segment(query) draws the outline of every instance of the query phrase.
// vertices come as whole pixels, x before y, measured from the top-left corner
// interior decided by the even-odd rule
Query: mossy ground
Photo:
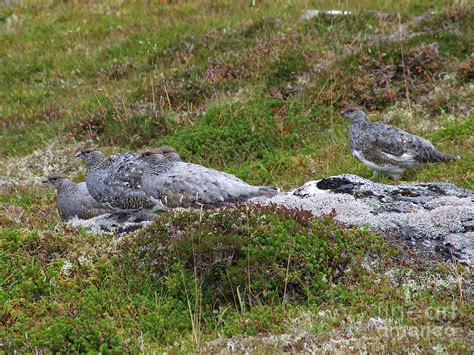
[[[94,351],[217,350],[228,345],[221,337],[237,336],[242,349],[285,350],[284,334],[306,334],[308,343],[355,350],[363,346],[357,339],[369,339],[369,349],[469,351],[472,346],[472,286],[467,282],[472,272],[461,266],[425,260],[366,231],[344,229],[329,218],[322,221],[284,210],[239,208],[218,213],[179,212],[164,216],[155,226],[118,242],[109,236],[92,236],[61,224],[54,208],[54,195],[37,185],[42,175],[57,169],[80,181],[82,174],[71,153],[82,144],[94,144],[108,152],[165,144],[175,146],[184,158],[233,173],[252,183],[277,185],[285,190],[309,180],[345,172],[370,177],[371,172],[351,156],[347,138],[347,122],[337,114],[346,103],[368,108],[371,118],[388,122],[429,139],[440,149],[462,156],[454,163],[423,166],[404,175],[404,180],[449,181],[467,188],[474,188],[473,9],[455,2],[417,0],[401,2],[366,0],[348,6],[354,16],[299,19],[302,11],[310,8],[341,9],[340,2],[326,1],[322,4],[258,1],[254,9],[248,1],[195,1],[151,5],[102,2],[91,4],[60,2],[0,6],[0,165],[4,167],[0,177],[0,300],[0,349]],[[370,319],[380,317],[392,328],[388,334],[371,327]],[[365,11],[378,10],[392,15],[381,18]],[[436,15],[420,20],[413,17],[431,11]],[[263,338],[266,333],[275,334],[273,341]],[[305,349],[302,340],[294,350]]]

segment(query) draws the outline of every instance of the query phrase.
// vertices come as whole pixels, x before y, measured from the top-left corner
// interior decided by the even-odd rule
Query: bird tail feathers
[[[446,153],[439,152],[439,159],[441,162],[445,162],[452,161],[460,159],[460,157],[459,156]]]

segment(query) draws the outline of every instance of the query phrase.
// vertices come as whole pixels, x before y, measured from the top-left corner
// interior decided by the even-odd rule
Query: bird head
[[[149,165],[151,172],[158,173],[166,171],[171,165],[172,163],[164,154],[160,153],[155,150],[146,150],[140,154],[140,158]]]
[[[351,122],[351,123],[366,122],[367,120],[365,113],[361,110],[354,108],[349,107],[344,110],[341,114],[343,116]]]
[[[71,184],[73,182],[64,176],[60,175],[50,175],[42,180],[43,185],[44,184],[49,184],[53,186],[57,189],[58,189]]]
[[[87,149],[82,149],[75,154],[75,157],[85,160],[87,163],[92,164],[98,162],[99,162],[105,159],[104,155],[100,151],[93,149],[85,148]]]
[[[174,148],[170,146],[165,145],[156,149],[156,152],[159,153],[163,154],[169,161],[181,161],[181,159],[178,153]]]
[[[146,156],[150,156],[153,154],[161,154],[165,157],[166,157],[168,161],[182,161],[179,155],[176,150],[172,147],[170,146],[164,145],[157,148],[146,148],[146,149],[142,151],[142,157],[146,159]]]
[[[157,150],[158,149],[150,149],[144,151],[140,154],[140,158],[147,163],[151,165],[159,165],[168,162],[168,160],[162,152]]]

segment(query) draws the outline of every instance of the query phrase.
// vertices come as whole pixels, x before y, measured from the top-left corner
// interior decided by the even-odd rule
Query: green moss
[[[32,351],[46,346],[51,351],[69,349],[80,352],[93,350],[122,351],[139,348],[136,338],[144,335],[144,341],[163,344],[174,341],[179,333],[189,329],[186,304],[165,296],[158,280],[150,279],[149,275],[132,272],[133,266],[127,263],[119,262],[115,257],[110,260],[104,255],[94,260],[93,252],[83,245],[97,247],[103,243],[110,244],[109,237],[92,237],[85,235],[40,235],[36,233],[26,234],[20,230],[0,231],[0,245],[3,252],[0,260],[2,285],[0,296],[2,303],[0,322],[10,326],[0,329],[4,349],[20,349]],[[77,256],[87,257],[82,264],[69,256],[70,249],[78,241],[84,246]],[[66,262],[71,266],[65,269]]]
[[[267,85],[270,87],[279,85],[283,83],[288,82],[295,79],[297,75],[302,73],[308,70],[308,66],[306,63],[303,53],[299,53],[295,51],[291,51],[287,53],[284,53],[274,62],[270,65],[267,71],[263,74],[267,79]]]
[[[430,134],[428,139],[438,142],[446,142],[459,143],[472,138],[472,133],[474,130],[474,116],[472,115],[465,118],[464,122],[458,123],[450,124],[437,131]]]

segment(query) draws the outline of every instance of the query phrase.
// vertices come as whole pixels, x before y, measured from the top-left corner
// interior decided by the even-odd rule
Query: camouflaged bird
[[[374,171],[374,176],[379,172],[385,173],[393,179],[397,179],[403,174],[406,169],[413,168],[421,164],[426,163],[446,162],[458,159],[459,157],[441,152],[436,149],[431,142],[415,135],[410,134],[398,128],[382,123],[371,123],[367,118],[364,112],[360,110],[349,108],[342,112],[342,115],[351,122],[350,129],[349,138],[353,156],[359,160]]]
[[[259,196],[272,196],[279,192],[277,188],[269,186],[253,186],[230,174],[211,169],[200,165],[178,161],[170,161],[164,155],[153,152],[142,152],[142,159],[148,163],[149,168],[143,176],[143,188],[146,193],[169,208],[183,207],[206,208],[213,208],[242,201]]]
[[[109,156],[107,159],[110,164],[109,172],[122,181],[126,182],[133,188],[141,189],[141,181],[143,173],[144,173],[146,164],[141,159],[141,153],[117,153]],[[157,148],[148,148],[144,151],[162,154],[170,161],[182,161],[176,150],[169,146],[165,145]]]
[[[66,221],[76,217],[80,219],[89,219],[94,217],[112,212],[112,210],[103,206],[91,196],[84,182],[80,183],[76,183],[65,177],[57,175],[52,175],[41,181],[44,183],[51,184],[57,191],[57,208],[61,218]]]
[[[114,211],[127,212],[137,212],[143,210],[152,211],[166,210],[166,208],[149,197],[143,190],[141,184],[142,175],[146,164],[140,160],[136,154],[130,153],[121,153],[112,155],[107,159],[100,151],[91,149],[83,149],[75,155],[87,162],[86,179],[86,185],[92,197],[103,205],[113,209]]]
[[[145,164],[140,159],[140,155],[135,153],[117,153],[111,155],[106,158],[106,160],[108,167],[108,173],[114,176],[114,178],[119,180],[125,183],[130,187],[134,189],[141,189],[141,181],[142,175],[145,169]]]
[[[155,149],[148,149],[144,152],[149,154],[150,152],[154,152],[158,154],[162,154],[170,161],[182,161],[182,160],[177,152],[174,148],[170,146],[165,145],[159,147]]]

